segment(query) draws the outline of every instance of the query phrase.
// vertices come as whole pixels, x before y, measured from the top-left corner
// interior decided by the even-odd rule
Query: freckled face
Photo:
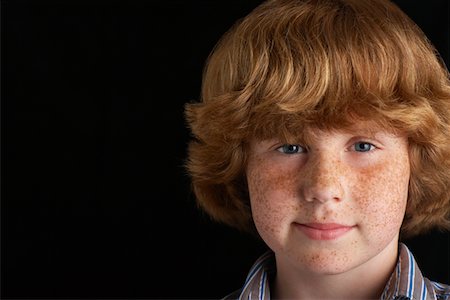
[[[330,131],[309,130],[308,144],[285,144],[276,140],[252,141],[250,145],[250,153],[247,169],[247,177],[253,218],[260,236],[275,253],[277,258],[277,265],[281,261],[294,266],[299,270],[321,274],[336,274],[345,272],[361,266],[374,266],[386,259],[392,259],[396,254],[399,233],[406,207],[410,170],[407,139],[401,136],[396,136],[380,131],[375,134],[368,134],[363,125],[351,131]]]

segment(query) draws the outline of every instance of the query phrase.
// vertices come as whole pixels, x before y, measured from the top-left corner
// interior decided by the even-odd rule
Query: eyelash
[[[307,149],[303,146],[296,144],[285,144],[275,149],[278,151],[284,154],[293,155],[291,154],[307,153]],[[378,148],[373,144],[369,142],[362,141],[358,141],[360,142],[357,142],[352,145],[353,149],[353,151],[358,152],[370,152]],[[368,145],[369,149],[361,151],[356,150],[356,146],[359,144]],[[290,148],[294,147],[294,149],[285,149],[289,147]],[[297,151],[295,152],[288,152],[290,151]]]

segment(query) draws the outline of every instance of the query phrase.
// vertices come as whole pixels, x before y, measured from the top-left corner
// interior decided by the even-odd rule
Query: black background
[[[196,209],[183,164],[189,135],[183,119],[183,104],[198,98],[204,61],[217,40],[237,19],[242,17],[262,1],[239,0],[133,1],[2,1],[2,269],[1,288],[2,298],[219,298],[241,286],[253,261],[262,253],[264,246],[250,237],[211,221]],[[395,1],[426,33],[448,65],[449,61],[449,4],[448,0],[416,1]],[[450,283],[450,234],[432,232],[407,241],[426,276],[442,282]]]

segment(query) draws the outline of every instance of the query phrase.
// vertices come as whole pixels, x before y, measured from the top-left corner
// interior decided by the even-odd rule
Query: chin
[[[295,263],[309,273],[320,275],[333,275],[340,274],[346,272],[350,270],[356,266],[356,262],[348,255],[342,254],[338,254],[337,251],[332,250],[330,251],[324,251],[316,252],[309,254],[298,254],[297,257],[294,256]]]
[[[341,263],[340,264],[336,264],[336,263],[331,262],[328,264],[314,265],[310,265],[306,266],[312,274],[313,273],[319,275],[335,275],[344,273],[351,269],[351,266],[346,265]]]
[[[308,269],[309,273],[312,273],[318,275],[336,275],[344,273],[352,269],[352,267],[341,263],[340,264],[336,264],[336,263],[331,262],[328,264],[323,264],[317,265],[319,264],[304,266]]]

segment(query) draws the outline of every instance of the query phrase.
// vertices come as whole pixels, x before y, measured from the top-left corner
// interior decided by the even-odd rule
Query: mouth
[[[305,235],[309,238],[313,240],[333,240],[337,239],[341,237],[350,231],[357,226],[352,226],[335,223],[294,223],[295,228],[296,228]]]

